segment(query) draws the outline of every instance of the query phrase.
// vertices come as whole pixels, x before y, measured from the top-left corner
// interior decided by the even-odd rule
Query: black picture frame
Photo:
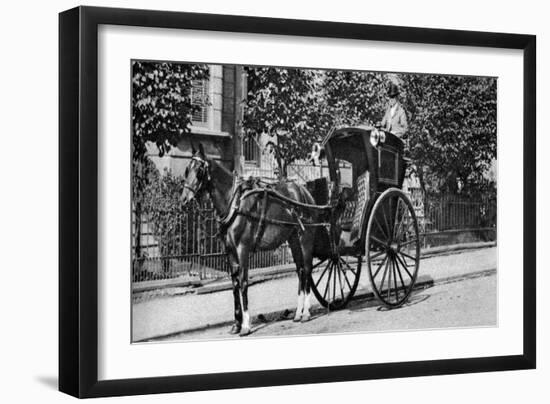
[[[60,13],[59,18],[59,267],[59,390],[77,397],[96,397],[314,383],[525,369],[535,368],[536,362],[536,89],[536,36],[527,35],[328,22],[143,10],[79,7]],[[522,355],[408,362],[291,369],[98,381],[98,133],[98,28],[99,24],[269,34],[395,42],[518,49],[523,51],[524,82],[523,99],[523,179],[523,252],[523,351]]]

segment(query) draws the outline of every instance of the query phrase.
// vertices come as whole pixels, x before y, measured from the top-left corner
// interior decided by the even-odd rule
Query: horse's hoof
[[[300,322],[301,320],[301,315],[296,314],[294,318],[293,317],[293,322]]]
[[[241,330],[241,327],[238,325],[234,324],[231,328],[229,332],[229,334],[239,334]]]
[[[301,322],[304,323],[310,321],[311,317],[312,316],[308,314],[306,315],[302,315]]]
[[[245,336],[249,335],[251,333],[251,329],[249,328],[242,328],[240,331],[239,335],[242,337]]]

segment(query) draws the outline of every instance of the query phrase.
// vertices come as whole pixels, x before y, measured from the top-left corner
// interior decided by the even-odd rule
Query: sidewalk
[[[132,307],[132,340],[136,342],[167,335],[204,328],[214,325],[229,324],[233,321],[233,294],[221,282],[217,285],[207,285],[203,287],[218,287],[220,291],[210,290],[204,294],[198,293],[166,297],[135,303]],[[440,283],[496,271],[497,257],[496,247],[462,251],[449,255],[439,255],[422,258],[417,285]],[[297,280],[294,275],[272,279],[265,272],[261,277],[257,277],[249,289],[249,306],[253,320],[259,315],[266,316],[273,312],[292,311],[296,308],[297,292]],[[356,296],[364,297],[370,293],[368,275],[362,274]],[[317,302],[313,299],[313,307],[318,306]]]

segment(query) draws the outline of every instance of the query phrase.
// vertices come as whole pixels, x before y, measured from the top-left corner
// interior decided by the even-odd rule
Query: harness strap
[[[223,216],[218,219],[220,226],[220,233],[227,229],[233,221],[236,216],[240,202],[240,197],[242,193],[242,188],[238,183],[238,179],[235,175],[233,178],[232,192],[231,190],[232,195],[229,203],[227,211]]]
[[[330,222],[305,222],[301,217],[299,222],[297,221],[288,221],[273,219],[266,217],[264,220],[265,225],[272,225],[294,227],[300,227],[300,222],[304,228],[309,227],[323,227],[327,226]],[[261,216],[256,215],[251,213],[244,212],[240,210],[235,214],[241,216],[257,221],[261,220]]]
[[[254,220],[259,222],[254,237],[253,249],[256,250],[262,238],[267,225],[272,225],[292,227],[298,227],[301,232],[305,232],[306,227],[322,227],[328,224],[324,222],[316,222],[306,221],[297,213],[297,209],[310,209],[320,211],[329,212],[334,209],[334,205],[313,205],[296,201],[281,194],[269,188],[259,188],[247,189],[242,185],[245,183],[238,183],[238,179],[234,177],[233,191],[228,210],[224,216],[218,219],[220,225],[218,233],[218,236],[222,236],[238,215]],[[286,210],[294,220],[289,221],[274,219],[267,217],[267,202],[271,198],[287,206]],[[240,205],[243,200],[252,196],[258,196],[261,200],[261,207],[259,216],[255,214],[241,210]]]
[[[292,217],[295,219],[300,229],[300,232],[303,233],[305,232],[305,227],[300,217],[294,209],[292,209],[291,212]]]
[[[244,199],[258,193],[267,192],[269,196],[280,201],[299,208],[310,209],[316,211],[331,211],[335,208],[336,204],[323,205],[319,205],[311,204],[300,202],[285,196],[274,190],[270,189],[261,188],[259,189],[254,189],[248,190],[242,195],[242,199]]]
[[[261,213],[255,235],[254,240],[254,251],[258,246],[264,233],[266,221],[267,203],[268,196],[266,189],[262,194],[260,194],[262,206],[261,207]]]

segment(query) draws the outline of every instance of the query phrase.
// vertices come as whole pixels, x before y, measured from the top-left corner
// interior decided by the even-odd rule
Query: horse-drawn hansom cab
[[[418,226],[413,207],[406,194],[401,191],[406,167],[403,141],[393,134],[368,126],[342,127],[330,133],[323,142],[330,178],[320,178],[307,184],[317,204],[329,203],[334,206],[333,212],[335,224],[332,228],[334,237],[338,239],[336,251],[329,249],[329,228],[317,229],[315,241],[315,255],[319,260],[315,265],[324,269],[312,271],[312,285],[314,293],[322,305],[332,308],[340,308],[346,305],[356,291],[363,263],[367,266],[372,292],[385,306],[396,307],[404,303],[412,290],[417,275],[419,262],[419,247]]]
[[[417,221],[412,204],[401,188],[405,173],[404,149],[402,140],[392,134],[367,126],[340,128],[331,132],[322,143],[329,169],[329,178],[319,178],[307,183],[305,187],[289,180],[269,184],[257,179],[239,180],[216,162],[208,159],[201,147],[195,154],[187,174],[182,197],[185,203],[204,192],[208,192],[220,217],[221,230],[232,271],[235,311],[235,324],[231,331],[245,335],[250,333],[247,292],[248,284],[248,254],[255,250],[272,249],[288,241],[297,269],[299,282],[299,290],[295,321],[309,321],[310,290],[322,305],[332,310],[342,308],[348,303],[358,288],[362,268],[366,267],[373,295],[387,307],[397,307],[405,302],[413,289],[419,268],[420,250]]]

